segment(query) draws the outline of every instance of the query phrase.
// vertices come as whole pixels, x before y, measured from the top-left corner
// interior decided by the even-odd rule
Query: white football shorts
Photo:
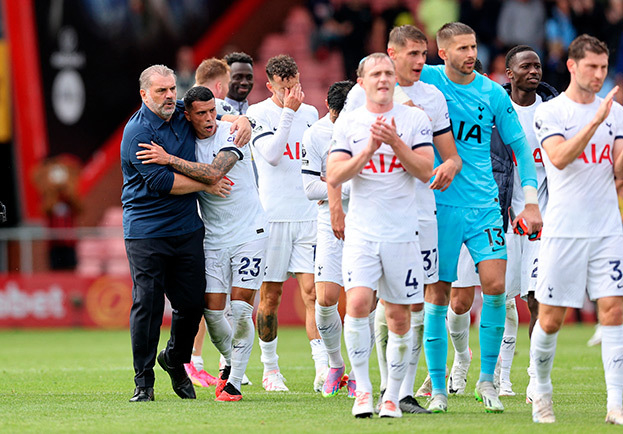
[[[475,286],[480,286],[480,281],[474,262],[468,249],[464,243],[461,247],[457,269],[457,280],[452,283],[452,287],[456,287],[461,288]]]
[[[357,287],[366,287],[377,290],[377,297],[391,303],[408,305],[416,303],[423,303],[423,269],[421,251],[418,241],[406,242],[381,242],[363,241],[349,242],[348,237],[344,244],[343,257],[343,277],[345,290]]]
[[[438,236],[438,229],[436,219],[418,220],[419,228],[419,239],[423,263],[424,279],[424,284],[431,284],[437,282],[439,279]]]
[[[270,222],[268,243],[266,255],[266,273],[263,281],[274,282],[283,282],[287,280],[288,274],[303,273],[314,274],[314,260],[316,245],[317,224],[315,220],[296,222]]]
[[[539,302],[547,305],[579,308],[583,307],[586,292],[591,300],[612,296],[623,296],[623,234],[614,236],[587,238],[542,238],[539,259],[539,267],[537,279],[536,297]]]
[[[231,294],[231,286],[254,290],[258,290],[263,282],[265,266],[265,255],[268,238],[264,237],[240,245],[219,249],[205,249],[206,271],[206,293],[222,293]]]
[[[536,287],[536,281],[538,270],[538,258],[541,240],[530,241],[527,236],[523,236],[513,233],[506,233],[507,257],[507,264],[506,269],[505,284],[507,299],[511,299],[519,295],[525,300],[529,292],[534,292]]]
[[[343,240],[336,238],[330,226],[322,224],[318,226],[315,265],[315,282],[331,282],[343,286],[342,269],[342,262]]]

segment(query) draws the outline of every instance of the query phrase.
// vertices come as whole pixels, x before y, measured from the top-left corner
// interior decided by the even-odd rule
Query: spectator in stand
[[[528,45],[535,49],[541,58],[543,52],[545,37],[545,29],[546,11],[542,0],[508,0],[503,2],[497,24],[498,42],[502,49],[513,46],[523,44]]]
[[[478,46],[478,55],[484,65],[485,69],[488,69],[490,60],[496,53],[495,43],[497,35],[496,28],[492,23],[497,23],[501,6],[499,1],[495,0],[467,0],[460,3],[459,21],[468,25],[476,31]]]
[[[182,46],[177,53],[177,59],[175,71],[177,78],[177,94],[181,97],[194,85],[195,71],[194,55],[191,47],[187,46]]]
[[[339,26],[339,32],[340,36],[338,45],[343,55],[346,74],[347,78],[353,81],[357,81],[357,76],[356,72],[361,59],[368,54],[367,48],[372,27],[373,17],[372,12],[369,5],[361,0],[345,0],[340,7],[335,13],[334,17]]]
[[[566,65],[567,53],[567,48],[573,40],[577,36],[577,32],[572,22],[571,9],[571,4],[570,0],[557,0],[551,11],[551,15],[546,22],[546,48],[547,52],[546,61],[543,70],[543,80],[551,84],[558,89],[563,89],[567,87],[569,82],[569,76]]]
[[[605,24],[605,12],[601,2],[597,2],[594,0],[570,0],[572,22],[576,30],[578,35],[585,33],[599,38],[603,37],[603,31]]]
[[[372,51],[384,51],[387,45],[389,33],[394,27],[398,27],[404,25],[417,25],[416,20],[411,9],[407,5],[405,0],[387,0],[385,7],[375,19],[372,33],[374,46]]]

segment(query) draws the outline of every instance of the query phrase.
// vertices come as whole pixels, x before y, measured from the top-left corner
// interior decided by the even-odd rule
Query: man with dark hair
[[[526,192],[526,208],[519,213],[513,225],[520,219],[526,219],[529,233],[538,232],[541,226],[541,219],[538,207],[536,174],[529,147],[515,111],[507,94],[499,85],[473,71],[477,55],[476,35],[470,27],[462,23],[447,23],[436,33],[440,56],[445,65],[424,67],[421,77],[423,81],[434,85],[443,92],[447,102],[458,153],[463,161],[463,168],[446,191],[436,191],[439,244],[439,281],[428,288],[425,297],[424,339],[425,354],[432,382],[432,397],[429,410],[437,412],[447,412],[447,393],[445,385],[445,368],[447,356],[447,338],[445,322],[452,282],[457,279],[457,264],[462,243],[466,245],[478,268],[483,292],[483,305],[480,327],[481,373],[475,392],[476,397],[483,402],[487,412],[502,412],[504,408],[493,385],[494,373],[504,329],[506,249],[502,218],[498,202],[498,191],[491,169],[490,142],[493,125],[497,126],[502,138],[515,152],[523,188]],[[469,308],[473,299],[473,292],[463,291],[460,302]]]
[[[518,317],[515,301],[517,294],[527,300],[531,315],[530,335],[538,312],[538,304],[534,298],[534,290],[538,268],[538,253],[540,242],[515,233],[509,222],[509,209],[523,209],[525,205],[524,195],[511,148],[503,142],[498,131],[494,128],[491,140],[491,154],[493,174],[499,189],[499,202],[503,215],[503,228],[506,232],[507,258],[505,282],[506,298],[506,318],[500,354],[495,373],[495,382],[500,396],[515,396],[510,379],[510,372],[515,350],[518,324]],[[544,211],[548,200],[547,184],[541,149],[532,128],[534,113],[538,105],[558,95],[557,91],[547,84],[541,82],[541,64],[539,56],[531,47],[521,45],[512,48],[506,55],[506,73],[510,80],[504,87],[510,98],[529,143],[537,174],[539,208]],[[448,326],[455,351],[455,359],[448,383],[448,392],[454,394],[464,394],[467,381],[467,372],[470,364],[469,349],[469,333],[470,317],[469,306],[461,302],[459,295],[474,284],[479,284],[477,274],[469,284],[464,283],[468,273],[464,270],[459,282],[453,286],[448,314]],[[474,263],[466,250],[461,251],[463,265],[473,275]],[[531,381],[527,389],[527,401],[531,402],[534,368],[528,367]]]
[[[230,78],[229,89],[224,101],[231,105],[238,114],[246,114],[249,105],[247,99],[253,87],[254,82],[253,63],[253,59],[248,54],[241,52],[235,52],[226,55],[224,59],[230,67]]]
[[[623,339],[623,269],[623,234],[614,179],[623,177],[623,108],[612,100],[619,87],[612,89],[604,99],[596,96],[602,87],[608,71],[608,50],[604,43],[591,36],[581,34],[569,46],[567,65],[571,77],[570,84],[563,94],[539,106],[534,117],[534,131],[544,150],[543,158],[547,174],[550,197],[544,223],[542,244],[540,250],[536,294],[539,305],[539,315],[532,334],[531,347],[531,362],[536,372],[536,383],[532,412],[533,421],[539,423],[552,423],[556,421],[553,411],[551,373],[556,349],[557,337],[569,307],[582,308],[586,291],[591,300],[596,300],[602,329],[602,355],[607,393],[607,408],[606,423],[623,425]]]
[[[168,154],[158,145],[142,145],[146,150],[137,153],[144,163],[155,163],[169,166],[191,178],[206,184],[213,184],[227,180],[236,186],[230,195],[215,195],[199,194],[199,204],[205,229],[204,247],[206,260],[205,317],[210,338],[225,360],[216,389],[216,401],[237,401],[243,399],[240,389],[253,344],[254,328],[252,319],[253,301],[263,279],[267,232],[267,221],[259,199],[248,146],[240,148],[233,145],[234,138],[229,128],[230,124],[216,120],[215,98],[207,87],[195,86],[188,91],[184,100],[186,117],[192,125],[196,135],[196,153],[198,162],[194,163]],[[228,295],[231,295],[232,328],[224,315]]]
[[[349,91],[355,83],[349,81],[339,81],[330,86],[326,102],[329,112],[326,116],[317,121],[304,133],[302,145],[303,152],[302,173],[306,196],[311,201],[318,202],[317,241],[315,260],[315,284],[316,296],[315,315],[317,327],[328,355],[329,371],[321,391],[324,397],[334,396],[344,384],[345,366],[341,353],[341,342],[342,324],[338,309],[338,301],[343,288],[342,271],[342,253],[344,234],[344,219],[347,209],[350,184],[333,188],[326,183],[326,166],[334,124],[343,108]],[[350,395],[354,395],[353,377],[348,382]]]
[[[291,275],[296,276],[306,310],[306,328],[316,369],[314,390],[320,391],[328,371],[328,360],[315,323],[314,258],[317,211],[315,206],[305,195],[301,174],[301,160],[304,156],[300,147],[304,132],[318,119],[318,112],[314,107],[303,103],[304,95],[299,82],[299,70],[293,58],[286,55],[278,55],[268,60],[266,67],[267,87],[272,94],[270,98],[249,107],[248,114],[257,121],[252,142],[254,155],[258,173],[260,198],[267,213],[270,224],[266,261],[266,274],[260,292],[260,302],[257,315],[257,326],[264,367],[263,386],[268,391],[287,391],[278,363],[277,346],[277,313],[285,280]]]

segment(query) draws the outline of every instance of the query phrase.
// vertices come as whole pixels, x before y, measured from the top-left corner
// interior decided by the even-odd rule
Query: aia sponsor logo
[[[391,173],[395,171],[406,171],[402,165],[395,155],[391,156],[391,161],[390,157],[383,154],[375,154],[364,167],[360,173]]]
[[[293,149],[288,142],[286,145],[285,151],[284,151],[283,155],[291,159],[292,160],[297,160],[301,159],[301,156],[305,156],[305,152],[301,150],[301,146],[300,142],[296,142]]]

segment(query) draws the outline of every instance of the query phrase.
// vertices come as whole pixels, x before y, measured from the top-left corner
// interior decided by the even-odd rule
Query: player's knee
[[[347,305],[347,312],[349,316],[356,317],[367,317],[370,312],[371,307],[370,305],[370,301],[361,297],[355,298],[349,298]]]
[[[504,276],[501,276],[494,279],[489,280],[486,284],[483,281],[482,289],[484,294],[493,295],[499,295],[505,293],[505,283]]]
[[[467,313],[470,309],[471,307],[471,303],[470,303],[466,300],[459,298],[453,298],[450,304],[452,310],[455,314],[460,315]]]
[[[546,317],[540,317],[538,320],[542,330],[547,334],[551,334],[555,333],[559,331],[562,325],[562,320],[556,317],[552,316]]]
[[[599,320],[602,325],[610,326],[617,325],[621,325],[623,322],[623,307],[619,302],[618,304],[614,304],[601,308],[599,312]]]

